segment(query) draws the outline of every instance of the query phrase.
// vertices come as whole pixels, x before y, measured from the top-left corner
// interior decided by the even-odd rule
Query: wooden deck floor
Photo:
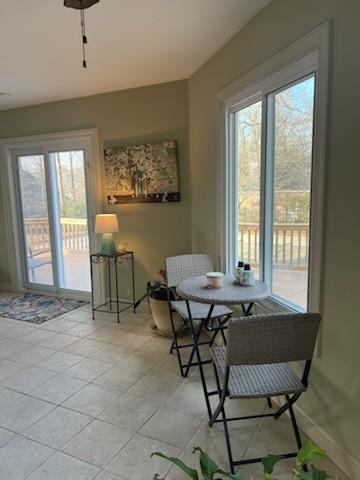
[[[299,305],[306,309],[307,273],[308,272],[294,269],[288,268],[274,270],[273,289],[276,294],[287,299],[293,303]],[[69,253],[64,256],[65,264],[65,286],[71,290],[90,291],[90,275],[89,258],[87,254],[83,253]],[[46,284],[52,284],[52,274],[51,265],[48,264],[38,268],[34,271],[34,279],[35,283]]]
[[[66,253],[64,256],[64,266],[65,288],[75,290],[90,292],[91,286],[90,277],[89,254],[81,252],[79,253]],[[29,271],[29,278],[32,283],[49,285],[53,285],[52,267],[50,263],[34,269],[33,275]],[[45,258],[49,258],[49,254],[42,256]]]

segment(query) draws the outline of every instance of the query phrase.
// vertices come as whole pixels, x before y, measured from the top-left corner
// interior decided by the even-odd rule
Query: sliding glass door
[[[52,241],[50,233],[50,225],[48,211],[48,190],[47,185],[44,154],[38,154],[36,155],[22,155],[17,157],[21,209],[23,232],[23,248],[26,261],[26,270],[27,282],[31,284],[53,286],[54,282],[52,251]]]
[[[234,220],[233,242],[234,258],[250,263],[256,272],[258,278],[265,280],[271,289],[272,296],[285,303],[298,309],[306,310],[308,306],[309,286],[309,259],[312,176],[313,166],[313,142],[315,87],[315,75],[311,74],[281,88],[245,101],[240,109],[235,107],[231,114],[229,123],[230,141],[234,154],[232,173],[234,180],[234,191],[232,213]]]
[[[57,233],[58,259],[58,280],[60,288],[75,290],[90,291],[89,245],[86,192],[84,154],[82,150],[73,151],[53,152],[49,153],[49,161],[54,179],[54,185],[52,190],[55,194],[53,199],[55,228]]]
[[[22,232],[21,239],[22,248],[26,266],[26,283],[28,287],[45,288],[56,291],[65,290],[84,292],[90,292],[89,243],[87,202],[86,191],[85,160],[85,151],[81,149],[77,150],[59,150],[34,154],[22,154],[16,156],[16,161],[18,177],[18,191],[20,222]]]
[[[308,284],[311,195],[314,99],[315,79],[313,75],[290,86],[272,94],[270,100],[274,105],[273,117],[274,121],[273,194],[272,257],[271,280],[272,290],[275,295],[303,308],[307,309]]]
[[[235,152],[237,152],[237,166],[236,170],[237,180],[237,242],[235,243],[236,253],[236,258],[252,265],[258,279],[259,278],[260,236],[261,192],[261,172],[262,102],[258,101],[236,112],[234,116],[235,129],[236,133],[235,138]]]

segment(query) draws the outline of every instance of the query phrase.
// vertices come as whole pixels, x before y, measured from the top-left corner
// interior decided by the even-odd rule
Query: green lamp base
[[[115,242],[114,244],[113,234],[111,233],[104,233],[102,234],[101,243],[100,254],[106,256],[111,256],[115,254],[116,253]]]

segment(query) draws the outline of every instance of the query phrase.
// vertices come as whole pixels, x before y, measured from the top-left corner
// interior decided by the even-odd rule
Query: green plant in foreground
[[[215,474],[220,475],[224,478],[229,478],[235,480],[240,480],[240,478],[236,475],[225,472],[221,470],[211,457],[210,457],[199,447],[193,447],[193,453],[200,452],[200,456],[199,461],[200,461],[201,473],[204,480],[215,480],[214,478]],[[198,472],[194,469],[188,466],[181,460],[177,458],[173,457],[169,457],[165,455],[160,452],[155,452],[150,456],[156,455],[161,457],[173,463],[181,469],[193,480],[199,480]]]
[[[201,453],[199,459],[201,471],[200,477],[198,471],[186,465],[183,461],[178,458],[173,457],[169,457],[160,452],[154,452],[151,456],[155,455],[163,458],[171,462],[185,472],[185,474],[193,480],[217,480],[227,478],[234,480],[241,480],[240,476],[223,471],[210,456],[199,447],[194,447],[193,453],[197,452]],[[308,472],[304,471],[304,466],[317,459],[325,457],[326,453],[310,440],[306,440],[297,455],[295,465],[292,471],[294,475],[294,480],[325,480],[329,478],[326,472],[318,469],[312,464]],[[276,455],[269,455],[262,460],[264,468],[264,480],[276,480],[272,475],[275,466],[282,458]],[[157,475],[155,478],[159,478]]]

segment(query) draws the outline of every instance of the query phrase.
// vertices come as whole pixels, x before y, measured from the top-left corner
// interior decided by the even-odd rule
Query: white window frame
[[[22,216],[20,212],[16,186],[17,178],[16,157],[21,154],[38,153],[42,154],[46,157],[51,151],[78,150],[83,150],[85,155],[85,165],[89,238],[90,253],[98,250],[98,239],[94,232],[94,222],[95,216],[101,209],[101,175],[97,129],[87,129],[74,131],[3,139],[0,140],[0,162],[3,197],[5,208],[5,220],[10,262],[9,261],[11,283],[10,288],[16,292],[27,287],[26,272],[21,243]],[[72,294],[71,290],[66,290],[66,296],[84,297],[88,299],[90,294],[78,292]],[[37,289],[62,295],[62,289],[56,292],[54,287],[41,286]],[[100,285],[100,279],[95,278],[96,283]],[[56,270],[56,262],[54,258],[53,267]],[[52,215],[49,211],[49,220]]]
[[[311,74],[315,74],[315,91],[313,148],[309,258],[308,311],[321,311],[322,297],[321,283],[323,267],[323,217],[326,139],[328,65],[329,23],[322,25],[221,90],[217,96],[219,143],[219,196],[218,217],[221,269],[227,273],[232,273],[235,265],[235,237],[233,233],[237,227],[237,208],[234,200],[237,190],[237,174],[234,160],[234,131],[233,124],[234,112],[261,99],[265,99],[268,94]],[[261,229],[268,229],[271,223],[272,211],[272,198],[265,198],[261,207]],[[260,250],[268,263],[272,260],[271,245],[269,241]],[[297,307],[273,295],[274,300],[300,311],[301,307]],[[262,169],[261,188],[265,188],[265,182],[272,182]],[[267,115],[266,100],[263,100],[263,115]],[[265,154],[266,142],[262,142],[262,158]],[[272,189],[266,188],[265,191],[268,196]],[[260,266],[264,263],[260,257]],[[263,230],[260,238],[264,238]]]

